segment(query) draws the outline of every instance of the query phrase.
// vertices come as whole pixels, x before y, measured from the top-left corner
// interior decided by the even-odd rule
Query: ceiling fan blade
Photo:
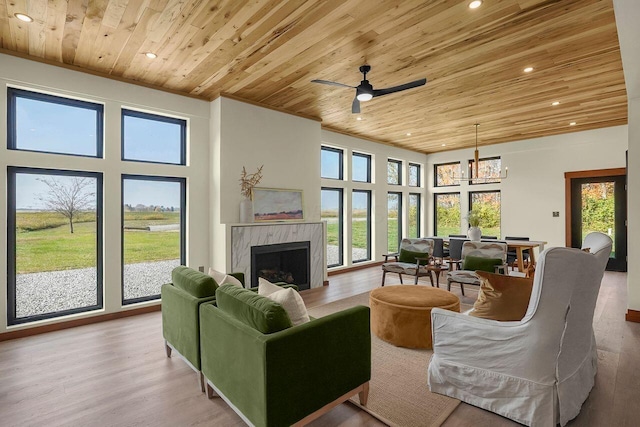
[[[357,97],[354,97],[354,99],[352,105],[352,113],[355,114],[359,114],[360,112],[360,102]]]
[[[316,79],[317,80],[313,80],[310,82],[317,83],[318,83],[330,85],[342,87],[353,88],[355,88],[355,86],[350,86],[342,83],[324,80],[320,80]]]
[[[393,93],[421,86],[426,84],[426,78],[421,79],[412,82],[397,86],[388,88],[373,90],[373,97],[375,97]]]

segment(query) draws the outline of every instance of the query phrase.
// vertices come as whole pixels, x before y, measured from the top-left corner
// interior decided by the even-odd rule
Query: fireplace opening
[[[297,285],[299,290],[310,289],[310,241],[296,242],[256,246],[251,247],[251,283],[252,287],[258,286],[258,278],[261,277],[271,282],[284,282]]]

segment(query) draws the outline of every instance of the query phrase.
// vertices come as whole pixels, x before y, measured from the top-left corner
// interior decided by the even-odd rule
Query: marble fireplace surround
[[[245,284],[251,284],[251,246],[257,246],[284,243],[310,241],[310,288],[323,286],[326,269],[324,235],[324,222],[306,222],[304,223],[291,223],[237,224],[231,226],[231,271],[245,273]]]

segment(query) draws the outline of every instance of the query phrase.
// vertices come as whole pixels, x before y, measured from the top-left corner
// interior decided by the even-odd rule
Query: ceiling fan
[[[352,104],[352,113],[360,113],[360,101],[368,101],[375,97],[389,94],[425,85],[427,80],[425,78],[401,85],[382,89],[374,89],[367,79],[367,73],[371,70],[371,66],[367,65],[363,65],[359,67],[359,71],[364,75],[363,79],[358,86],[352,86],[342,83],[324,80],[312,80],[312,82],[336,86],[352,88],[356,88],[356,95]]]

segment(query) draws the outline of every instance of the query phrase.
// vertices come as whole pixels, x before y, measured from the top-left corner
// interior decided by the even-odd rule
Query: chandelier
[[[508,177],[508,167],[505,167],[504,176],[501,171],[499,176],[479,177],[479,161],[478,138],[478,131],[479,123],[475,123],[475,144],[474,159],[474,163],[472,171],[471,176],[467,177],[464,176],[464,170],[461,171],[461,177],[452,177],[456,181],[467,181],[475,183],[489,183],[503,180]]]

